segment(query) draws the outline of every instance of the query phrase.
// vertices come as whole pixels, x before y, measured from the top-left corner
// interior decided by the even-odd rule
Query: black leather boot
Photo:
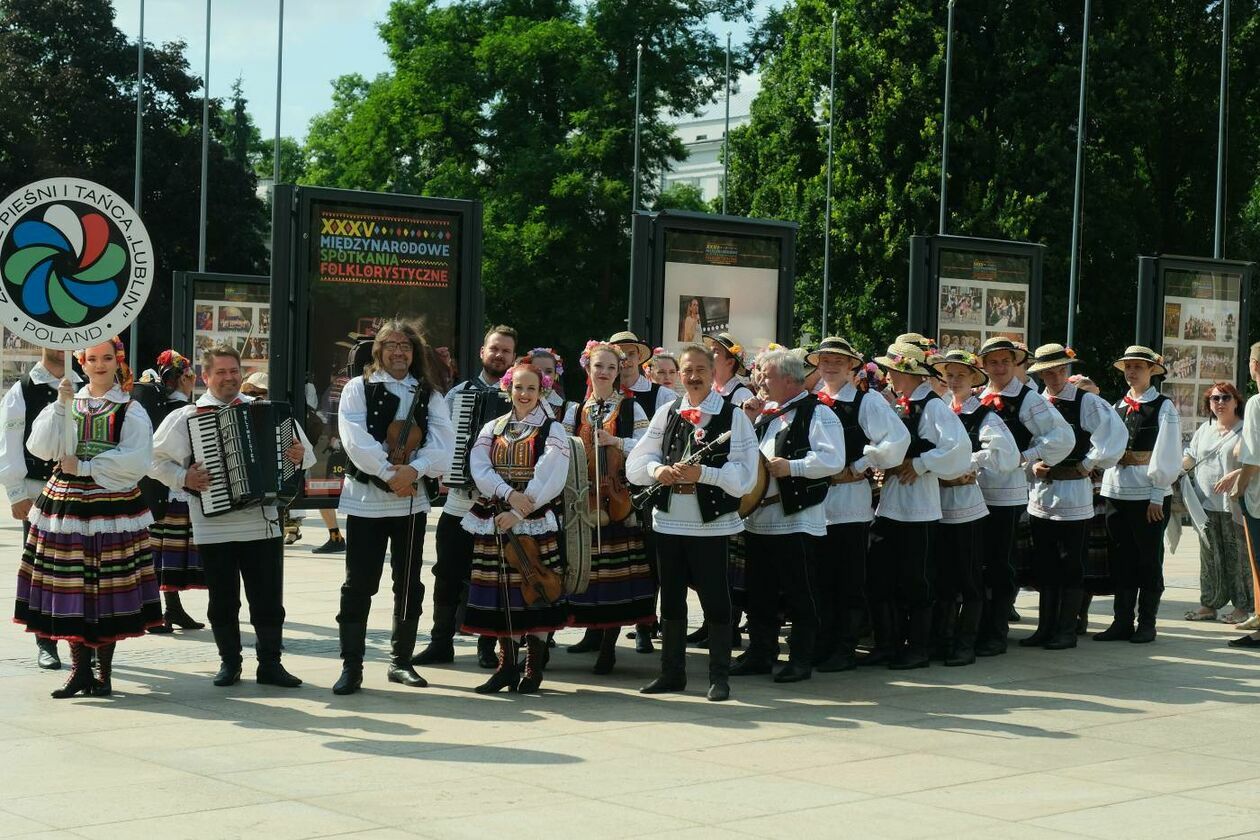
[[[731,663],[731,654],[732,624],[708,624],[709,632],[709,688],[706,696],[709,701],[719,702],[728,700],[730,695],[729,678]]]
[[[749,640],[747,650],[737,658],[729,670],[729,676],[767,675],[772,672],[777,656],[777,628],[771,625],[764,625],[750,621],[748,629]]]
[[[95,682],[91,669],[91,652],[87,645],[79,642],[71,642],[70,647],[72,662],[72,669],[67,679],[61,688],[52,691],[50,696],[56,699],[63,699],[72,697],[81,692],[86,695],[90,694]]]
[[[582,638],[579,642],[569,646],[565,649],[569,653],[583,653],[594,652],[599,650],[604,631],[593,628],[587,628]]]
[[[1081,602],[1079,608],[1079,612],[1076,624],[1075,631],[1078,636],[1088,634],[1089,624],[1089,613],[1093,598],[1092,592],[1083,591]]]
[[[815,670],[824,673],[840,672],[855,669],[859,661],[856,651],[861,626],[866,621],[866,609],[849,608],[841,610],[837,620],[836,641],[831,653],[826,660],[816,666]]]
[[[653,630],[654,630],[652,622],[636,624],[635,637],[635,649],[637,653],[646,654],[655,652],[655,648],[652,642]]]
[[[621,628],[614,627],[603,630],[599,650],[599,654],[592,670],[593,674],[601,675],[610,674],[615,665],[616,657],[616,643]]]
[[[953,650],[944,663],[948,666],[964,666],[973,664],[976,660],[975,645],[983,610],[983,600],[963,601],[956,626]]]
[[[96,657],[97,671],[94,683],[88,693],[93,696],[104,697],[112,694],[112,664],[117,642],[111,642],[96,649]]]
[[[905,670],[929,667],[929,651],[933,612],[930,606],[909,611],[907,643],[898,653],[888,668],[895,670]]]
[[[494,669],[498,668],[497,645],[496,637],[490,636],[479,636],[477,644],[478,658],[478,667],[485,669]]]
[[[892,603],[871,603],[870,608],[874,645],[870,652],[859,659],[857,665],[865,667],[886,666],[894,660],[898,649],[900,640],[898,636],[896,614]]]
[[[686,641],[688,645],[693,645],[705,649],[708,645],[708,625],[706,624],[686,636]]]
[[[958,609],[956,598],[951,597],[942,599],[934,605],[933,610],[930,647],[930,659],[943,662],[948,658],[952,648]]]
[[[660,675],[654,680],[640,689],[640,693],[651,694],[685,691],[687,681],[686,668],[686,620],[663,620],[662,625],[662,646]]]
[[[257,639],[257,649],[258,665],[256,671],[256,683],[266,685],[273,685],[286,688],[296,688],[302,684],[302,680],[291,674],[281,664],[282,626],[255,627],[255,632]]]
[[[476,693],[483,694],[497,693],[505,688],[510,692],[516,692],[520,679],[517,663],[516,645],[515,641],[505,637],[498,639],[497,658],[498,667],[486,682],[474,689]]]
[[[1061,590],[1048,586],[1043,586],[1039,592],[1038,622],[1035,631],[1029,636],[1018,641],[1020,647],[1040,647],[1053,636],[1053,632],[1058,620]]]
[[[214,686],[224,687],[235,685],[241,679],[242,665],[242,652],[239,625],[235,620],[228,624],[212,625],[212,633],[222,662],[213,680]]]
[[[524,671],[517,688],[518,693],[527,694],[537,693],[543,680],[544,670],[548,660],[547,645],[546,641],[530,635],[525,638],[526,654]]]
[[[40,669],[51,670],[61,669],[62,664],[58,654],[56,640],[36,637],[37,652],[37,664]]]
[[[331,690],[335,695],[344,696],[355,693],[361,689],[363,672],[363,661],[365,653],[367,626],[363,623],[339,623],[339,636],[343,666],[341,674]]]
[[[1076,626],[1083,592],[1079,589],[1065,589],[1061,591],[1058,612],[1052,635],[1046,641],[1043,647],[1047,650],[1062,650],[1077,647],[1077,641]]]
[[[1014,608],[1003,599],[988,598],[985,604],[979,634],[974,650],[978,657],[989,657],[1006,654],[1007,650],[1010,618]]]
[[[788,662],[774,674],[775,683],[792,683],[810,679],[813,670],[812,665],[816,642],[816,629],[803,627],[794,623],[789,643],[789,655]]]
[[[456,628],[455,619],[457,608],[450,604],[435,604],[433,626],[428,645],[418,654],[411,659],[411,666],[452,663],[454,659],[453,640]]]
[[[419,616],[409,619],[394,617],[391,638],[391,663],[387,671],[387,680],[391,682],[414,688],[423,688],[428,686],[427,681],[412,668],[411,663],[414,651]]]
[[[1134,613],[1137,596],[1136,590],[1119,590],[1115,592],[1113,608],[1113,622],[1107,629],[1094,635],[1093,639],[1097,641],[1128,641],[1134,634]]]
[[[1156,637],[1156,625],[1157,615],[1162,593],[1143,588],[1138,595],[1137,604],[1137,626],[1135,631],[1129,639],[1130,643],[1149,643],[1154,641]]]
[[[192,618],[183,607],[179,592],[164,592],[165,602],[165,625],[169,627],[173,626],[185,630],[199,630],[205,628],[205,624]]]

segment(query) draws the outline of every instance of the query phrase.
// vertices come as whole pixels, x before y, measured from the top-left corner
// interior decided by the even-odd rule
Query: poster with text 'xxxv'
[[[698,341],[703,335],[730,332],[748,349],[763,347],[776,338],[781,243],[778,238],[670,231],[666,235],[662,345],[668,348],[690,341]]]
[[[307,496],[338,496],[346,460],[337,435],[336,415],[350,349],[358,338],[372,336],[382,321],[396,317],[417,323],[425,337],[442,354],[456,362],[460,239],[459,218],[454,215],[389,207],[377,211],[363,206],[316,202],[312,204],[311,230],[320,232],[311,240],[309,333],[310,341],[306,391],[318,402],[315,417],[306,428],[316,448],[317,465],[308,472]]]

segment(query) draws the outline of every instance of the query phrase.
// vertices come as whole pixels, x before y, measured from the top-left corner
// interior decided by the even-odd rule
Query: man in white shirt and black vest
[[[749,647],[730,671],[733,676],[771,673],[777,657],[780,598],[786,603],[792,626],[788,662],[774,675],[775,682],[794,682],[811,678],[819,619],[810,559],[817,539],[826,535],[825,503],[831,476],[844,468],[844,439],[836,413],[819,406],[817,398],[805,388],[805,366],[802,359],[786,349],[763,352],[757,363],[770,401],[754,426],[761,454],[766,458],[770,477],[760,507],[746,520],[746,577]]]
[[[861,627],[866,618],[866,571],[870,524],[873,518],[870,472],[894,468],[902,462],[911,437],[883,396],[856,388],[853,373],[862,367],[863,358],[846,339],[827,336],[808,360],[821,371],[821,386],[816,399],[835,413],[841,424],[845,450],[845,468],[831,477],[825,504],[826,534],[817,553],[815,568],[821,624],[815,662],[819,672],[846,671],[858,666],[856,648]]]
[[[369,610],[372,596],[377,592],[388,545],[394,601],[388,681],[412,687],[425,687],[428,683],[411,666],[424,591],[421,581],[422,552],[429,501],[425,480],[436,481],[448,466],[454,441],[445,399],[432,385],[437,375],[426,367],[427,356],[425,342],[412,325],[394,319],[382,325],[373,340],[372,362],[343,388],[338,415],[339,435],[348,458],[338,511],[347,517],[346,576],[341,591],[338,620],[343,671],[332,691],[339,696],[354,693],[361,687]]]
[[[0,426],[4,427],[0,440],[0,482],[5,488],[13,517],[22,523],[24,545],[29,526],[27,516],[34,501],[40,494],[57,463],[36,458],[25,448],[34,420],[46,406],[56,401],[59,383],[66,374],[64,351],[44,348],[41,353],[41,359],[8,390],[0,404]],[[56,640],[36,636],[38,668],[56,670],[61,667]],[[71,370],[68,377],[77,386],[82,379]]]
[[[433,604],[433,624],[430,643],[411,660],[413,665],[445,664],[454,662],[454,637],[460,623],[459,613],[467,598],[473,552],[473,536],[462,527],[462,520],[472,507],[476,491],[473,485],[463,488],[449,488],[436,529],[436,561],[432,571],[434,579]],[[515,329],[506,325],[496,325],[485,334],[479,356],[482,369],[477,375],[452,387],[445,395],[448,412],[457,394],[470,389],[499,395],[499,380],[514,362],[518,337]],[[496,640],[489,636],[478,637],[478,663],[481,668],[493,669],[497,667]],[[504,398],[498,404],[502,415],[511,409],[508,401]],[[473,441],[480,430],[480,424],[471,431]]]
[[[985,534],[986,552],[984,573],[986,590],[984,613],[975,652],[977,656],[994,656],[1006,653],[1011,610],[1017,593],[1013,555],[1017,526],[1021,513],[1027,509],[1029,484],[1026,466],[1039,461],[1054,467],[1073,449],[1074,437],[1064,418],[1018,376],[1028,356],[1027,350],[1005,337],[995,336],[985,341],[977,354],[990,381],[980,398],[982,403],[994,410],[1007,426],[1021,452],[1021,466],[1004,474],[987,470],[979,476],[979,482],[989,513]]]
[[[285,612],[283,605],[283,526],[276,507],[255,504],[207,519],[198,499],[189,504],[194,537],[203,563],[208,592],[208,617],[222,662],[213,682],[218,686],[233,686],[241,678],[240,591],[242,580],[257,641],[257,683],[297,688],[302,682],[281,665],[282,634]],[[253,399],[240,393],[242,381],[239,352],[229,345],[215,345],[202,355],[202,376],[208,390],[193,405],[171,412],[154,433],[152,476],[172,488],[200,493],[210,488],[210,473],[200,464],[193,462],[188,418],[198,411],[212,411]],[[294,423],[295,441],[285,456],[302,469],[308,469],[316,463],[313,450],[303,430]]]
[[[742,412],[712,390],[713,352],[698,344],[688,344],[679,353],[679,370],[687,393],[656,413],[643,439],[634,447],[627,461],[627,478],[638,485],[662,485],[652,514],[660,579],[663,650],[660,677],[640,690],[646,694],[682,691],[686,685],[685,647],[688,586],[696,589],[703,609],[709,644],[709,700],[721,701],[729,698],[728,676],[732,634],[727,569],[728,538],[744,529],[738,511],[741,497],[753,489],[757,473],[757,445],[752,425]]]

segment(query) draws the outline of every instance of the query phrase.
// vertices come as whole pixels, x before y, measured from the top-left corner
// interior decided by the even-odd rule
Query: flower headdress
[[[131,392],[134,383],[134,379],[131,370],[126,362],[125,347],[118,336],[114,336],[107,340],[112,346],[115,353],[118,369],[116,376],[120,387],[123,392]],[[79,349],[74,352],[74,357],[81,367],[85,364],[86,349]]]
[[[620,361],[624,361],[626,358],[625,352],[615,345],[593,339],[587,342],[580,356],[579,361],[580,366],[585,370],[589,371],[590,358],[596,351],[607,351],[611,353]]]
[[[176,370],[181,372],[187,369],[191,366],[191,361],[174,349],[169,349],[162,352],[156,359],[156,363],[160,374],[170,370]]]
[[[556,376],[563,376],[564,372],[563,359],[556,351],[551,348],[545,347],[538,347],[530,350],[525,358],[531,361],[534,357],[541,356],[545,356],[555,360]]]
[[[527,370],[539,377],[540,383],[540,391],[545,392],[549,391],[553,388],[554,382],[551,376],[537,374],[537,370],[526,359],[518,362],[506,371],[499,381],[500,390],[508,393],[511,389],[512,383],[515,372],[519,370]]]

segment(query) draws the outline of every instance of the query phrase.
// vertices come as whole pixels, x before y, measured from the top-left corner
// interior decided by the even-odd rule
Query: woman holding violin
[[[598,524],[592,528],[592,554],[589,584],[585,593],[571,597],[572,625],[602,632],[594,674],[609,674],[615,663],[615,645],[620,627],[654,622],[657,585],[646,555],[642,528],[634,514],[624,471],[625,458],[648,429],[649,418],[634,397],[618,388],[620,366],[625,354],[615,345],[589,341],[580,361],[588,373],[588,396],[581,406],[570,407],[565,420],[566,429],[583,440],[587,453],[591,511],[598,511]]]
[[[497,671],[475,691],[485,694],[503,690],[533,693],[540,687],[547,656],[547,634],[565,626],[569,608],[564,598],[558,524],[551,503],[563,490],[569,467],[569,445],[564,428],[543,410],[539,401],[552,384],[525,360],[508,370],[499,386],[510,393],[512,411],[484,425],[469,455],[470,472],[480,496],[461,522],[474,539],[470,584],[463,631],[499,639]],[[524,635],[527,649],[524,677],[518,673],[516,643]]]
[[[341,588],[338,622],[343,670],[332,691],[340,696],[355,693],[361,687],[368,617],[372,598],[378,589],[388,546],[390,556],[394,601],[388,681],[411,687],[422,688],[428,684],[411,666],[424,592],[421,580],[422,552],[429,502],[421,479],[439,477],[445,472],[454,443],[454,434],[444,396],[430,384],[435,381],[424,340],[412,325],[395,319],[382,325],[373,340],[371,364],[343,387],[338,414],[338,433],[348,459],[338,510],[347,517],[345,580]]]

